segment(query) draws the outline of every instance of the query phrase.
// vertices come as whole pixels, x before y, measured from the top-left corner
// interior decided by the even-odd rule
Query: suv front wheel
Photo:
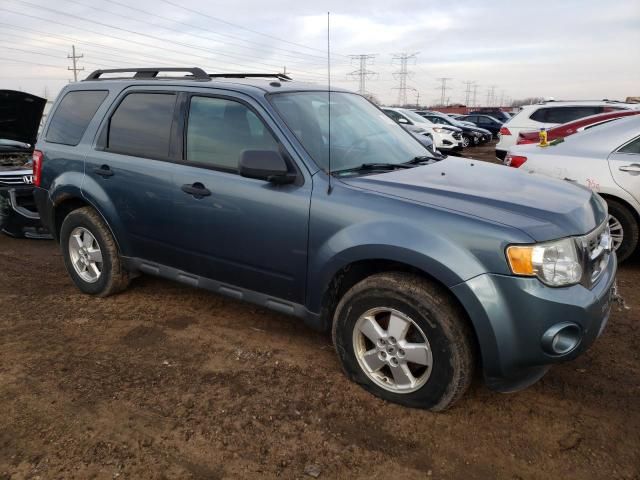
[[[462,397],[470,384],[474,370],[473,334],[462,312],[447,292],[418,275],[396,272],[372,275],[350,289],[340,301],[334,317],[333,338],[337,352],[347,376],[370,392],[384,399],[407,406],[443,411]]]
[[[84,293],[104,297],[118,292],[125,289],[128,284],[129,278],[128,273],[123,269],[114,238],[105,223],[97,212],[92,207],[84,207],[73,211],[66,216],[62,224],[60,235],[60,242],[66,269],[77,287]]]

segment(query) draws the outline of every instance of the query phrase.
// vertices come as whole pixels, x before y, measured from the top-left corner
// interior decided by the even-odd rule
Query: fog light
[[[548,329],[543,335],[541,341],[543,349],[548,353],[554,355],[562,355],[567,354],[574,350],[579,344],[581,340],[581,330],[579,326],[573,323],[564,322],[564,323],[557,324]]]

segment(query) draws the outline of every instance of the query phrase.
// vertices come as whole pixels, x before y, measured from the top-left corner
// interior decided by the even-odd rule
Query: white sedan
[[[610,218],[609,224],[612,238],[619,260],[623,261],[637,249],[640,226],[640,117],[634,116],[612,122],[575,134],[554,145],[542,147],[537,144],[517,145],[510,148],[505,159],[505,164],[533,173],[545,175],[581,184],[600,194],[608,203]]]

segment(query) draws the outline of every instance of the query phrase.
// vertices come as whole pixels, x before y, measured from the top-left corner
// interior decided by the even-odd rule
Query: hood
[[[0,90],[0,139],[9,140],[30,144],[29,148],[35,144],[42,114],[46,103],[46,99],[22,92],[9,90]],[[25,148],[15,147],[20,150]]]
[[[589,190],[561,180],[557,180],[486,162],[452,157],[431,165],[341,180],[352,186],[402,198],[455,211],[516,228],[526,233],[535,241],[543,241],[588,233],[606,219],[606,209],[602,200]]]

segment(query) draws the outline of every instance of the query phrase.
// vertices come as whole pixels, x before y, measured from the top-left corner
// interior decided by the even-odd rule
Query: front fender
[[[436,232],[431,233],[402,221],[375,221],[351,225],[337,232],[321,244],[310,256],[308,290],[308,306],[311,311],[320,312],[324,293],[332,280],[339,271],[352,263],[367,260],[387,260],[409,265],[422,271],[448,287],[455,285],[487,271],[481,262],[469,251]]]

